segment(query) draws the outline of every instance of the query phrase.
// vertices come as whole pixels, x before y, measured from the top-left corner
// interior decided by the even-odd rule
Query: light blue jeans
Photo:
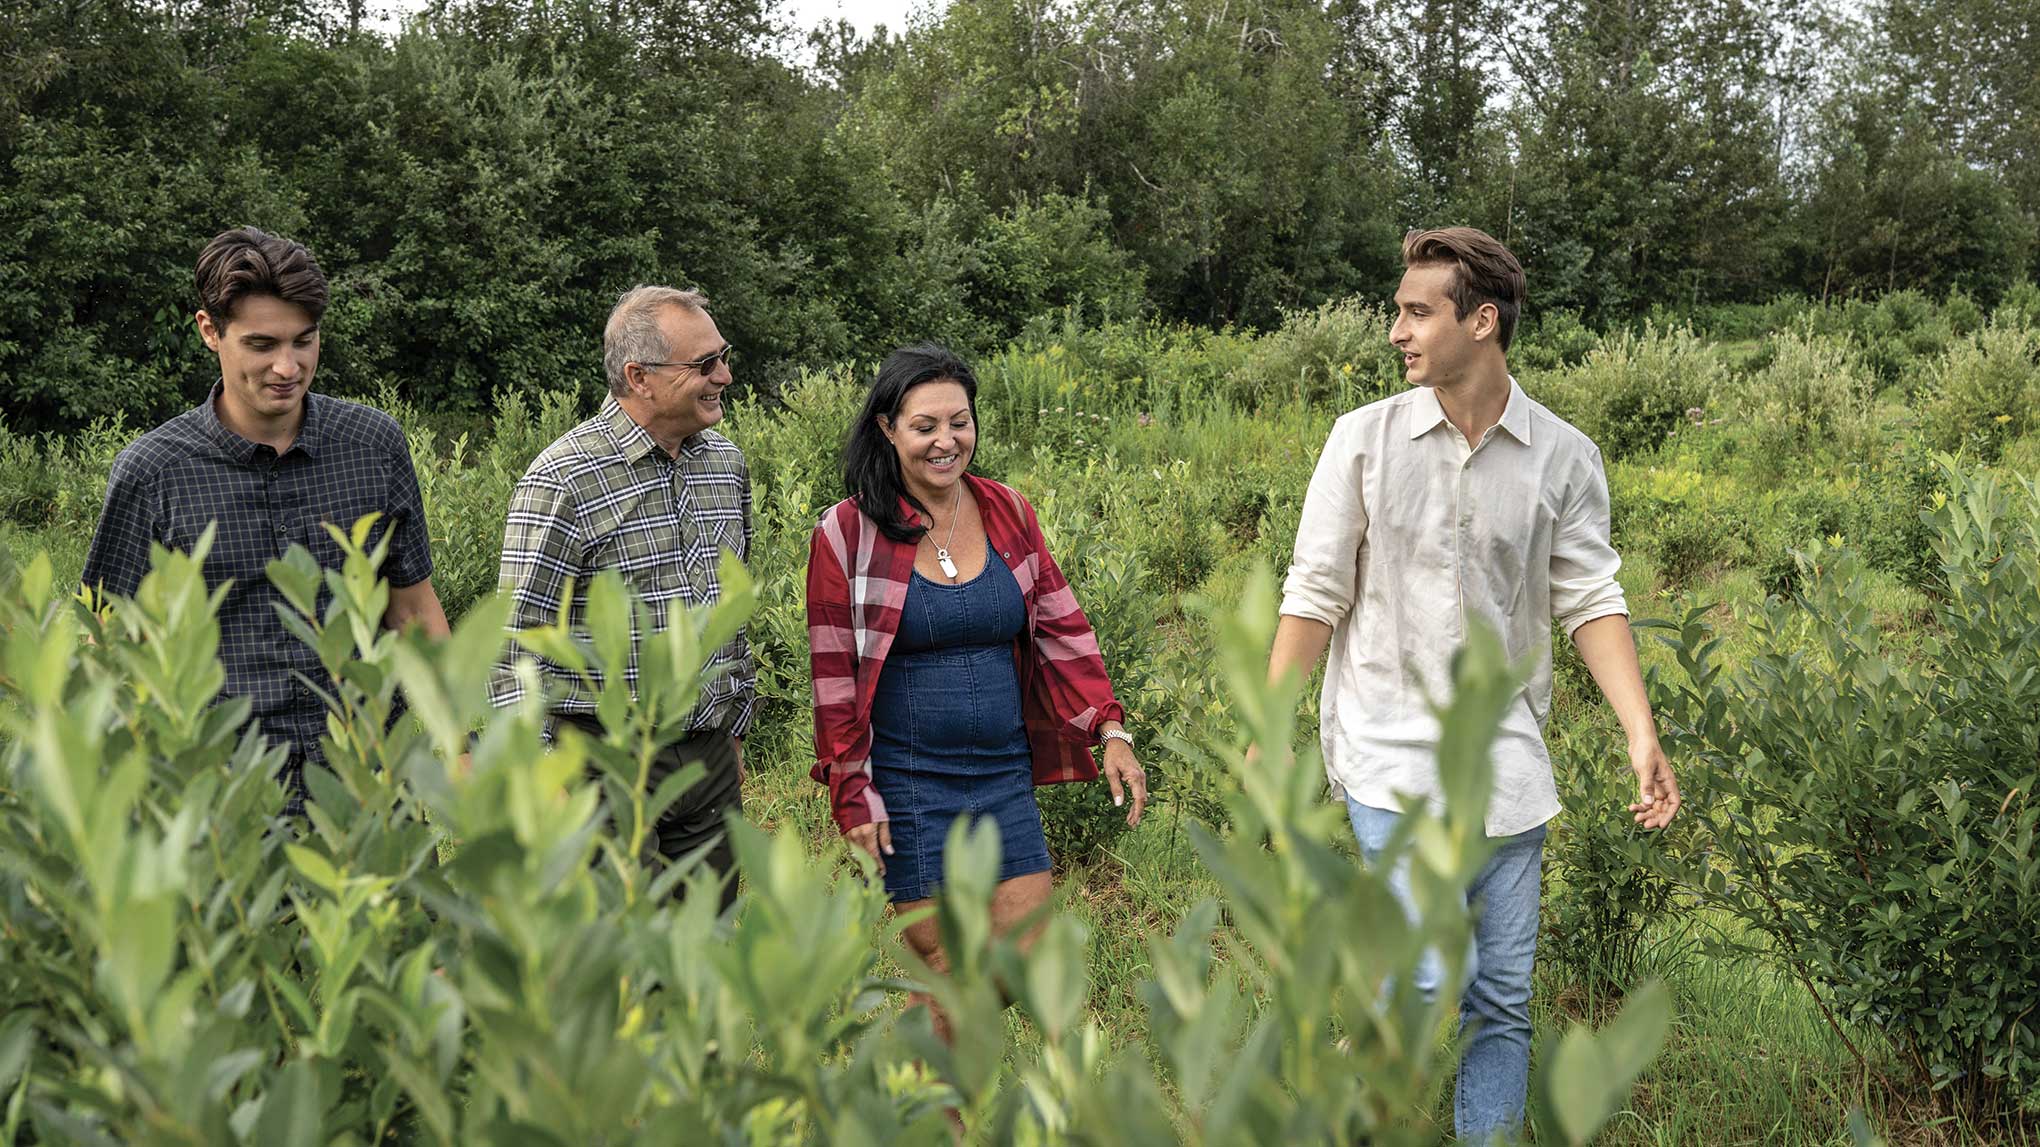
[[[1519,1135],[1526,1105],[1532,1028],[1529,1011],[1539,921],[1541,861],[1546,829],[1543,825],[1504,839],[1473,881],[1466,898],[1477,916],[1460,1013],[1462,1027],[1472,1028],[1462,1047],[1455,1097],[1455,1130],[1460,1141],[1487,1144],[1498,1132],[1506,1139]],[[1376,864],[1402,816],[1347,799],[1349,816],[1365,861]],[[1443,962],[1435,950],[1425,953],[1416,975],[1417,986],[1431,998],[1443,977]],[[1390,875],[1391,889],[1407,908],[1411,907],[1407,867],[1400,865]]]

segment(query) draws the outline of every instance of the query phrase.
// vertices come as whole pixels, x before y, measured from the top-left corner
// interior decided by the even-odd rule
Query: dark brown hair
[[[329,298],[326,278],[308,249],[301,244],[248,227],[226,231],[211,239],[199,256],[195,279],[201,307],[224,330],[241,298],[253,295],[268,295],[303,308],[316,324],[321,320]]]
[[[1501,243],[1481,230],[1469,226],[1410,231],[1405,237],[1401,254],[1406,267],[1449,265],[1457,268],[1449,294],[1459,320],[1483,304],[1493,304],[1497,311],[1498,344],[1504,352],[1509,348],[1526,294],[1526,276],[1518,259]]]

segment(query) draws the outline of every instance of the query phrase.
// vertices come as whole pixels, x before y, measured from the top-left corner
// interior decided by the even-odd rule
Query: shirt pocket
[[[346,476],[342,481],[308,483],[306,489],[321,491],[317,503],[307,501],[299,512],[292,532],[305,541],[322,565],[337,566],[343,559],[342,549],[325,526],[331,525],[347,536],[359,520],[374,513],[377,517],[366,541],[366,547],[372,551],[376,542],[395,524],[387,498],[391,465],[383,458],[348,459]]]
[[[604,507],[584,519],[581,527],[585,540],[580,564],[589,582],[603,570],[614,569],[622,576],[627,586],[663,621],[665,604],[683,590],[685,556],[681,537],[669,509],[655,491],[646,491]]]
[[[711,535],[713,545],[712,560],[719,562],[721,553],[728,552],[733,554],[740,560],[748,560],[741,521],[719,520],[713,523]]]

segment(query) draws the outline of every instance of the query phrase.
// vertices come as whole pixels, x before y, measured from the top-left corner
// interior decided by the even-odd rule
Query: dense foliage
[[[1356,291],[1377,298],[1397,273],[1396,242],[1408,226],[1467,221],[1502,235],[1527,260],[1535,311],[1575,310],[1597,325],[1788,294],[1851,298],[1907,288],[1966,291],[1988,308],[2032,266],[2040,193],[2032,159],[2040,96],[2031,0],[1934,0],[1838,13],[1818,4],[1705,0],[1277,0],[1057,5],[958,0],[899,34],[823,29],[802,47],[771,0],[444,0],[402,26],[362,23],[365,3],[334,0],[20,0],[0,18],[0,403],[15,430],[76,429],[105,414],[150,424],[201,394],[211,376],[188,320],[194,252],[216,230],[248,222],[310,242],[335,281],[326,372],[329,389],[368,395],[387,385],[425,410],[481,414],[506,392],[593,391],[599,321],[618,290],[641,280],[702,286],[767,393],[809,368],[874,358],[894,342],[934,336],[988,352],[1046,315],[1272,327]]]
[[[1427,942],[1461,953],[1471,926],[1459,887],[1486,856],[1487,745],[1517,681],[1492,636],[1469,647],[1440,758],[1453,800],[1442,817],[1415,817],[1405,841],[1421,906],[1412,926],[1380,877],[1338,855],[1344,821],[1318,798],[1318,762],[1271,752],[1251,770],[1230,736],[1209,742],[1234,775],[1231,835],[1196,837],[1225,891],[1149,942],[1154,974],[1138,987],[1151,1016],[1145,1046],[1114,1051],[1087,1015],[1082,928],[1052,916],[1029,952],[991,936],[988,904],[997,869],[996,829],[954,832],[939,918],[953,972],[915,974],[954,1018],[955,1045],[936,1042],[921,1009],[900,1014],[874,970],[881,897],[864,872],[817,862],[792,828],[771,836],[734,821],[744,892],[732,914],[718,919],[712,876],[692,863],[647,871],[637,849],[648,822],[699,769],[646,792],[649,758],[681,734],[705,656],[746,618],[756,592],[733,564],[722,604],[682,619],[645,648],[646,688],[605,687],[600,742],[570,732],[549,751],[538,740],[539,710],[491,711],[484,680],[505,638],[501,603],[476,607],[446,644],[379,630],[387,595],[361,523],[343,569],[320,573],[300,547],[269,569],[339,686],[307,828],[280,825],[282,750],[234,732],[246,705],[209,706],[219,685],[217,603],[199,575],[209,537],[190,555],[163,553],[135,598],[90,615],[57,584],[47,558],[0,570],[0,730],[0,1087],[8,1096],[0,1137],[54,1144],[591,1144],[633,1142],[950,1143],[949,1107],[984,1141],[1062,1143],[1439,1142],[1427,1110],[1446,1056],[1430,1036],[1457,1002],[1452,992],[1425,1002],[1409,974]],[[1585,1143],[1665,1038],[1668,1000],[1648,991],[1601,1034],[1573,1031],[1545,1059],[1540,1107],[1558,1142]],[[1225,672],[1253,741],[1273,747],[1295,733],[1296,693],[1259,684],[1273,599],[1262,577],[1224,643]],[[526,633],[519,640],[571,665],[613,666],[627,647],[633,601],[613,574],[592,588],[587,630]],[[1010,1048],[1001,995],[1014,997],[1041,1037],[1031,1050]],[[400,689],[416,719],[387,720]]]
[[[1894,649],[1873,615],[1861,557],[1846,549],[1814,544],[1803,556],[1807,580],[1793,600],[1777,599],[1757,622],[1755,654],[1742,664],[1725,664],[1704,610],[1694,610],[1670,639],[1684,678],[1657,691],[1659,705],[1683,757],[1702,767],[1691,777],[1705,834],[1686,877],[1706,901],[1727,908],[1773,942],[1834,1014],[1887,1033],[1932,1081],[1976,1108],[2040,1110],[2040,956],[2026,940],[2040,912],[2040,803],[2033,798],[2040,781],[2040,486],[1953,470],[1931,516],[1935,570],[1934,625],[1919,648]]]
[[[982,360],[980,470],[1027,492],[1099,633],[1158,795],[1147,821],[1132,833],[1095,785],[1046,791],[1045,815],[1072,910],[1092,912],[1090,1010],[1111,1049],[1142,1041],[1155,1019],[1136,988],[1160,973],[1143,936],[1173,927],[1198,895],[1230,891],[1190,843],[1198,825],[1224,838],[1245,830],[1230,750],[1259,720],[1215,651],[1227,648],[1198,603],[1249,601],[1252,569],[1285,562],[1316,451],[1336,414],[1398,387],[1380,309],[1350,300],[1294,314],[1267,336],[1135,323],[1038,327]],[[1911,671],[1964,657],[1976,673],[1997,672],[1942,621],[1948,519],[1932,512],[1961,488],[1934,450],[1959,446],[1967,483],[1985,459],[2001,475],[2040,472],[2040,436],[2018,395],[2040,393],[2040,293],[2022,287],[1988,310],[1962,294],[1718,308],[1684,323],[1597,334],[1567,315],[1528,327],[1513,357],[1526,390],[1605,442],[1622,579],[1638,617],[1683,616],[1688,596],[1715,602],[1716,664],[1734,669],[1791,651],[1766,618],[1767,595],[1806,595],[1777,616],[1827,608],[1821,570],[1794,556],[1842,538],[1855,556],[1845,598],[1850,626],[1867,616],[1886,659]],[[1777,970],[1794,1001],[1808,998],[1789,962],[1793,941],[1692,906],[1698,856],[1749,888],[1720,838],[1698,743],[1673,750],[1695,794],[1695,816],[1666,837],[1637,831],[1626,812],[1619,734],[1584,671],[1560,641],[1550,735],[1566,807],[1550,838],[1541,995],[1558,1021],[1624,996],[1649,976],[1714,981],[1737,962],[1695,953],[1701,938],[1721,933],[1759,950],[1744,961]],[[812,781],[801,581],[808,529],[839,492],[835,452],[861,395],[855,374],[827,369],[791,378],[777,407],[735,403],[726,428],[752,458],[759,522],[754,615],[763,704],[748,755],[759,820],[795,836],[810,859],[840,856],[835,831]],[[533,455],[590,409],[586,395],[507,396],[481,438],[450,432],[441,418],[387,392],[375,398],[409,427],[434,537],[435,579],[456,619],[487,616],[508,489]],[[69,438],[0,434],[0,538],[24,558],[47,548],[57,588],[75,580],[113,456],[137,428],[109,422]],[[1840,996],[1815,983],[1873,1072],[1909,1079],[1904,1019],[1859,983]],[[1658,1083],[1638,1092],[1634,1136],[1682,1140],[1711,1132],[1726,1113],[1757,1121],[1773,1113],[1682,1101]],[[1935,1075],[1931,1063],[1962,1064],[1962,1032],[1950,1020],[1947,1045],[1922,1044],[1918,1096],[1973,1094],[1984,1106],[2019,1097],[1980,1061]],[[1844,1080],[1810,1100],[1797,1126],[1824,1141],[1848,1104],[1867,1103],[1856,1067],[1838,1067]],[[1748,713],[1789,703],[1728,673],[1714,681],[1725,703]],[[1978,881],[1975,919],[2018,920],[2017,888]],[[1668,715],[1693,728],[1668,684],[1681,672],[1668,647],[1645,641]],[[1729,1075],[1748,1072],[1748,1022],[1777,1026],[1771,997],[1730,1033]],[[1989,1012],[1946,984],[1952,1017],[2019,1030],[2016,1011]],[[1865,823],[1896,828],[1925,816],[1933,796],[1907,810],[1865,808]],[[2009,621],[2031,606],[2030,590],[2003,582],[1994,610]],[[1815,1072],[1796,1060],[1750,1077],[1778,1089]],[[1691,996],[1681,995],[1683,1055],[1705,1028]],[[199,662],[141,677],[202,690]],[[1727,1141],[1799,1140],[1762,1122]],[[1024,1037],[1004,1054],[1016,1071],[1035,1054]],[[1942,863],[1925,837],[1905,845],[1928,866]],[[1307,741],[1314,707],[1305,696],[1296,733]],[[630,809],[627,776],[607,803]],[[1910,722],[1939,702],[1906,700]],[[1759,811],[1757,830],[1772,833],[1779,812]],[[1214,970],[1249,957],[1225,946]],[[1958,685],[1951,676],[1922,678],[1924,690]],[[1949,934],[1983,942],[1986,924]],[[2015,689],[1991,703],[2024,704]]]

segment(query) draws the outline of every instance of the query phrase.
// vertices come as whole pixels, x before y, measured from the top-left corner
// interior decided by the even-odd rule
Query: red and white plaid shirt
[[[811,775],[829,787],[833,817],[843,831],[889,817],[871,781],[871,707],[884,662],[897,631],[914,564],[916,546],[887,538],[848,498],[826,512],[812,535],[807,590],[817,762]],[[1011,570],[1022,592],[1027,618],[1026,634],[1015,646],[1023,713],[1032,751],[1035,784],[1096,780],[1099,771],[1090,751],[1104,722],[1124,720],[1106,673],[1096,635],[1047,548],[1033,507],[1016,490],[966,473],[993,549]]]

